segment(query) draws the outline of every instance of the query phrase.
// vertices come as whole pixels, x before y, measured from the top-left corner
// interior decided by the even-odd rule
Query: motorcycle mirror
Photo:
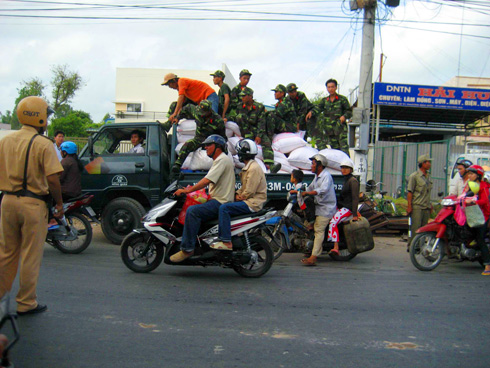
[[[443,197],[444,193],[445,192],[440,191],[442,192],[438,192],[438,196],[441,197]]]

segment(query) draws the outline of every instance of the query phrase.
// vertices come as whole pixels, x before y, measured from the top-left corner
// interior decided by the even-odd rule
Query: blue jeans
[[[194,251],[198,234],[202,221],[208,221],[214,219],[218,216],[221,203],[218,201],[212,199],[205,203],[191,206],[187,209],[181,245],[181,250],[188,252]]]
[[[218,95],[214,92],[206,98],[208,100],[212,102],[212,110],[217,113],[218,113],[219,100]]]
[[[248,214],[252,213],[247,204],[243,200],[238,202],[232,202],[224,204],[219,208],[219,237],[221,241],[226,242],[231,242],[231,216],[235,215]]]

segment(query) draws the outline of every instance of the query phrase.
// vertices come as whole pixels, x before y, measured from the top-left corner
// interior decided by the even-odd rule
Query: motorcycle
[[[94,195],[86,194],[66,201],[63,205],[64,213],[64,218],[56,219],[59,225],[50,228],[47,233],[46,242],[62,252],[70,254],[77,254],[82,252],[90,245],[92,238],[92,228],[90,222],[100,223],[97,219],[94,211],[89,205],[93,199]]]
[[[179,263],[175,263],[170,260],[170,256],[180,251],[180,246],[183,227],[177,220],[186,196],[174,198],[173,194],[178,188],[178,181],[174,181],[164,192],[164,200],[158,205],[150,210],[142,219],[143,229],[135,229],[125,237],[121,245],[121,255],[123,263],[131,270],[138,273],[145,273],[153,271],[161,264],[162,260],[168,265],[197,266],[220,266],[226,268],[231,268],[241,276],[249,278],[257,278],[269,271],[273,261],[273,252],[271,246],[255,229],[265,226],[265,222],[276,214],[276,209],[265,209],[256,213],[232,217],[231,225],[233,250],[215,250],[209,246],[218,240],[218,219],[202,223],[195,250],[194,255]]]
[[[267,227],[261,231],[263,235],[272,245],[274,252],[274,260],[278,259],[284,251],[288,252],[297,251],[311,252],[313,246],[314,232],[306,227],[303,220],[294,210],[294,206],[297,202],[297,195],[288,193],[287,198],[288,203],[280,216],[276,216],[266,222]],[[348,222],[343,222],[339,224],[339,254],[329,254],[330,257],[336,261],[348,261],[354,258],[357,254],[349,251],[342,226]],[[333,249],[335,243],[328,241],[326,235],[323,244],[323,251],[329,251]]]
[[[15,368],[9,357],[9,352],[11,349],[19,339],[20,336],[17,324],[16,318],[16,314],[10,311],[10,306],[9,293],[6,293],[0,301],[0,332],[7,322],[10,322],[13,337],[8,340],[4,334],[0,340],[0,350],[3,350],[0,356],[0,368]]]
[[[434,220],[434,221],[418,229],[416,234],[410,246],[410,258],[413,265],[418,269],[422,271],[432,271],[440,264],[447,251],[452,257],[460,260],[477,261],[483,266],[481,252],[473,247],[475,238],[470,228],[466,225],[462,226],[458,225],[454,217],[455,211],[459,201],[456,196],[447,196],[441,202],[442,208]],[[487,236],[485,239],[486,244],[490,247],[490,241]]]

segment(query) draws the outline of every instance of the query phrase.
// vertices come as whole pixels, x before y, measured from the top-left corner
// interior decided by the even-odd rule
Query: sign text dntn
[[[482,89],[451,87],[415,85],[387,83],[375,83],[374,87],[373,104],[382,105],[434,108],[485,111],[490,112],[490,90]]]

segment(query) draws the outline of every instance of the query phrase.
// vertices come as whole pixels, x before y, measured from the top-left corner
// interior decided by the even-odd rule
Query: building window
[[[127,106],[127,112],[133,112],[140,113],[142,110],[142,104],[140,103],[128,103]]]

